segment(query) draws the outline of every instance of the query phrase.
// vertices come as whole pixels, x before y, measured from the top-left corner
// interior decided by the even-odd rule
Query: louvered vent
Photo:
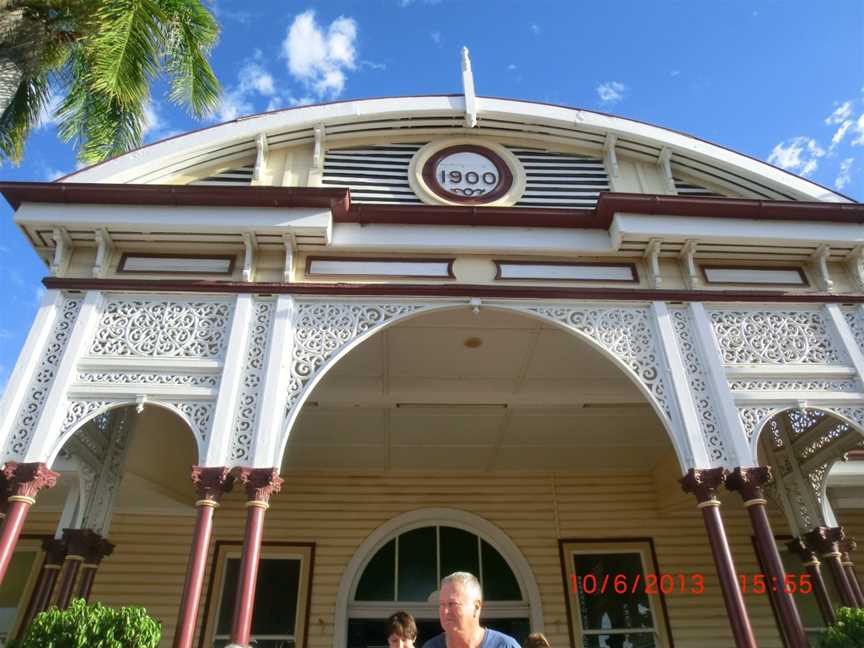
[[[535,149],[511,148],[512,152],[522,164],[526,173],[526,190],[516,206],[531,207],[548,207],[593,208],[596,204],[600,192],[609,190],[608,177],[602,159],[569,154],[561,154]]]
[[[677,194],[680,196],[715,197],[724,197],[720,194],[707,188],[687,182],[679,178],[673,178]]]
[[[326,152],[322,184],[326,186],[350,187],[352,203],[403,203],[417,204],[422,203],[409,186],[408,171],[411,159],[423,144],[392,144],[350,148],[332,149]]]
[[[254,169],[254,165],[249,165],[239,168],[227,170],[213,176],[193,181],[189,185],[218,186],[232,186],[251,185]]]

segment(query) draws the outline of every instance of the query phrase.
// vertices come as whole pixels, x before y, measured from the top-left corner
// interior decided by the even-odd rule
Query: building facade
[[[863,606],[853,538],[864,524],[864,207],[814,183],[692,136],[622,118],[556,106],[465,94],[342,102],[261,114],[172,138],[49,183],[0,183],[23,234],[49,267],[42,304],[4,395],[0,425],[8,500],[0,544],[4,633],[17,637],[39,610],[82,596],[114,605],[143,604],[163,622],[163,645],[340,648],[384,645],[383,619],[404,608],[419,618],[421,640],[437,633],[437,589],[440,576],[461,568],[478,574],[485,588],[485,623],[520,637],[543,630],[554,644],[590,647],[807,646],[841,606]]]

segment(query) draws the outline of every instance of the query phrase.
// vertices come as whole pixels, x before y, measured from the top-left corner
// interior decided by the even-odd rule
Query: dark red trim
[[[128,253],[123,253],[119,262],[117,270],[118,273],[151,274],[186,274],[193,275],[197,274],[210,275],[229,275],[233,274],[236,262],[236,255],[198,255],[194,254],[142,253],[130,252]],[[202,260],[226,260],[230,263],[227,270],[222,272],[216,271],[209,272],[205,271],[193,271],[173,270],[169,271],[161,270],[126,270],[125,265],[129,258],[169,259]]]
[[[631,262],[558,262],[540,261],[493,259],[493,262],[496,266],[496,274],[494,278],[497,281],[550,281],[561,282],[626,283],[639,283],[639,277],[636,264]],[[625,267],[631,269],[632,279],[622,279],[586,278],[580,279],[540,277],[501,278],[502,265],[522,265],[581,268],[586,267]]]
[[[16,210],[23,202],[46,203],[112,204],[231,207],[245,206],[286,208],[307,207],[331,208],[335,222],[493,226],[608,229],[615,213],[742,219],[768,221],[778,220],[855,223],[864,223],[864,204],[791,201],[778,201],[602,192],[595,209],[528,208],[512,207],[401,205],[351,205],[349,188],[300,187],[152,185],[76,183],[0,182],[0,192]]]
[[[464,204],[477,205],[491,203],[505,195],[513,185],[513,174],[506,162],[495,152],[486,147],[469,144],[464,144],[446,147],[435,152],[424,164],[421,175],[429,190],[440,197],[450,201]],[[444,157],[461,152],[474,153],[486,158],[494,165],[498,172],[498,182],[490,193],[475,197],[464,196],[450,192],[445,187],[441,185],[436,175],[436,167]]]
[[[339,256],[306,256],[305,277],[321,277],[340,278],[344,277],[359,278],[415,279],[421,278],[434,279],[454,279],[453,266],[455,258],[434,258],[428,257],[422,258],[400,257],[361,257]],[[311,264],[316,261],[355,262],[396,263],[447,263],[447,275],[396,275],[361,273],[345,273],[339,274],[311,273]]]
[[[68,278],[45,277],[42,284],[48,289],[147,292],[169,292],[314,295],[468,298],[524,299],[589,299],[639,301],[798,303],[864,303],[864,293],[848,294],[765,291],[722,290],[700,291],[599,287],[482,285],[472,284],[359,284],[337,283],[288,283],[176,280]]]
[[[150,185],[91,183],[0,182],[0,191],[12,207],[17,210],[23,202],[43,203],[88,204],[197,206],[228,207],[329,207],[335,216],[347,213],[350,206],[350,194],[348,188],[237,186]]]

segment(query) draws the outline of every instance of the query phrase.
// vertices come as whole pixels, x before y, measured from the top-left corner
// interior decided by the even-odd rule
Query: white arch
[[[542,313],[536,311],[545,304],[536,304],[534,309],[528,310],[524,306],[499,302],[483,303],[483,308],[515,312],[530,318],[536,318],[577,336],[612,362],[634,383],[654,410],[661,422],[674,449],[683,473],[689,469],[686,459],[689,454],[686,438],[679,438],[675,433],[667,411],[636,373],[618,356],[582,330]],[[368,339],[388,327],[433,311],[452,310],[471,307],[465,304],[435,303],[427,304],[379,322],[340,347],[320,365],[294,401],[283,426],[277,449],[271,465],[281,466],[291,432],[304,403],[327,373],[345,356]],[[657,380],[662,382],[663,373],[659,352],[655,352]],[[567,304],[555,304],[555,307],[568,308]],[[670,409],[676,407],[675,402],[669,402]],[[666,393],[672,398],[670,389],[665,389]],[[585,308],[584,303],[573,308]],[[652,343],[656,339],[652,330]]]
[[[864,405],[845,407],[841,409],[825,405],[809,404],[805,407],[798,405],[785,405],[773,407],[766,407],[761,413],[761,417],[753,429],[753,433],[750,442],[751,459],[754,465],[759,465],[758,445],[769,422],[774,418],[785,412],[804,409],[821,411],[850,426],[853,431],[864,437],[864,428],[861,421],[856,421],[850,417],[848,410],[853,409],[859,409],[864,418]]]
[[[65,444],[87,424],[96,417],[109,411],[123,407],[136,406],[140,404],[136,401],[120,400],[101,404],[63,433],[55,442],[44,461],[50,467],[54,462]],[[148,400],[143,407],[154,406],[170,411],[182,421],[195,440],[196,444],[196,462],[202,457],[206,457],[206,443],[196,431],[196,428],[184,413],[171,403],[152,400]]]
[[[342,123],[375,118],[382,120],[450,115],[461,118],[466,110],[463,95],[428,95],[344,101],[285,109],[243,117],[233,121],[200,129],[146,146],[62,178],[62,182],[141,182],[140,178],[153,171],[211,153],[215,155],[233,147],[255,154],[255,136],[263,133],[271,135],[292,130],[311,129],[320,124]],[[508,119],[551,127],[592,132],[602,137],[611,134],[661,149],[668,148],[673,154],[684,154],[689,158],[720,165],[733,172],[737,171],[757,182],[795,192],[803,199],[839,202],[852,202],[848,198],[827,188],[751,157],[684,133],[634,120],[597,112],[537,102],[487,97],[479,97],[478,114],[481,119]]]
[[[391,519],[372,532],[356,550],[343,573],[337,595],[334,635],[334,648],[345,648],[348,619],[348,605],[353,596],[358,581],[367,563],[384,544],[401,533],[417,528],[436,525],[457,527],[480,536],[500,553],[514,572],[525,599],[529,605],[529,615],[532,631],[543,632],[543,619],[541,598],[534,574],[520,549],[503,531],[484,518],[464,510],[447,508],[425,508],[411,511]]]

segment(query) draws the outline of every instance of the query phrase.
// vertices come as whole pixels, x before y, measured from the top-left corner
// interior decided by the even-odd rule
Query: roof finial
[[[477,100],[475,92],[473,75],[468,47],[463,47],[461,51],[462,75],[464,99],[465,103],[465,126],[469,129],[477,126]]]

